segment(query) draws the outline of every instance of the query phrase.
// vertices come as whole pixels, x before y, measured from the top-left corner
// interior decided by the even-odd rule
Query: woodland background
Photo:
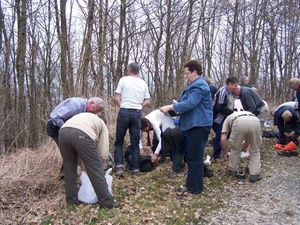
[[[249,75],[251,84],[258,88],[260,94],[266,101],[279,104],[291,99],[291,91],[288,87],[288,79],[300,76],[300,4],[298,0],[160,0],[153,1],[143,0],[75,0],[48,0],[0,0],[0,94],[1,98],[0,129],[0,152],[9,152],[19,148],[37,148],[47,137],[45,127],[50,111],[63,99],[74,96],[84,97],[101,96],[107,103],[106,115],[109,123],[113,124],[117,110],[113,102],[114,91],[119,79],[126,74],[126,65],[134,61],[140,64],[142,71],[140,76],[148,83],[152,101],[149,111],[176,99],[185,86],[183,71],[183,64],[189,59],[199,59],[204,66],[204,74],[212,78],[216,87],[221,87],[228,76],[233,75],[239,77]]]

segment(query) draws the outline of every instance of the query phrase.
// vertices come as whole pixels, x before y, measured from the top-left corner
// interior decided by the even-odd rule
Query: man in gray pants
[[[236,178],[239,168],[241,151],[247,148],[250,143],[250,158],[249,162],[250,182],[255,182],[261,180],[262,178],[260,174],[261,165],[260,158],[261,134],[260,120],[252,113],[245,111],[241,111],[239,112],[235,112],[228,116],[224,121],[221,133],[221,146],[225,159],[228,160],[229,158],[229,164],[227,174]],[[230,141],[231,147],[230,158],[227,152],[227,137],[230,133]]]
[[[101,207],[110,208],[115,208],[120,206],[120,202],[114,202],[113,196],[109,193],[102,164],[108,155],[109,143],[108,134],[108,130],[103,120],[93,113],[81,113],[74,116],[64,123],[59,132],[59,145],[63,161],[65,177],[65,187],[67,204],[79,204],[78,195],[78,187],[76,182],[77,176],[78,157],[82,160],[85,169],[94,189]]]

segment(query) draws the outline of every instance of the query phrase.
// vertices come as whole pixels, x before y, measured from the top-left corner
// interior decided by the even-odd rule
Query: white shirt
[[[145,81],[138,77],[132,76],[123,76],[119,81],[117,88],[114,92],[121,95],[121,99],[120,108],[135,109],[142,109],[142,104],[144,101],[144,99],[150,99],[150,95],[149,92],[148,87]]]
[[[157,137],[159,142],[155,151],[155,154],[159,154],[161,150],[162,139],[161,138],[161,133],[165,131],[165,130],[169,128],[174,129],[175,127],[175,125],[172,119],[168,113],[163,113],[158,109],[153,111],[144,117],[150,121],[150,122],[155,133]],[[142,138],[140,138],[140,148],[142,148],[143,147],[142,142]],[[160,125],[161,127],[163,129],[160,129]],[[139,136],[142,137],[142,135]]]

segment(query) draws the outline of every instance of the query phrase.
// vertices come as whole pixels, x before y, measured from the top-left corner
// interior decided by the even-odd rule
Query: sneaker
[[[132,172],[131,174],[132,178],[135,178],[139,176],[140,172],[139,172],[135,171],[137,172]]]
[[[176,172],[172,171],[169,175],[170,178],[183,177],[185,175],[184,172]]]
[[[251,155],[250,154],[242,151],[241,154],[241,158],[247,158]]]
[[[185,186],[181,185],[177,190],[177,191],[182,192],[187,192],[187,188]]]
[[[237,171],[235,171],[227,170],[227,175],[234,177],[237,177]]]
[[[115,175],[116,173],[116,176],[120,178],[124,176],[124,171],[122,167],[117,167],[116,170]]]
[[[256,182],[262,180],[262,176],[259,174],[255,175],[250,175],[250,182]]]

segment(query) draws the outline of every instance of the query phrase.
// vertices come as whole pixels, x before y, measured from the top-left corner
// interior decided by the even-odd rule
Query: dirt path
[[[263,180],[253,184],[246,180],[244,182],[234,181],[234,183],[225,188],[224,199],[226,207],[211,213],[209,218],[210,224],[295,224],[300,224],[300,157],[288,157],[278,156],[274,150],[274,155],[267,162],[263,162],[263,168],[262,170]]]

